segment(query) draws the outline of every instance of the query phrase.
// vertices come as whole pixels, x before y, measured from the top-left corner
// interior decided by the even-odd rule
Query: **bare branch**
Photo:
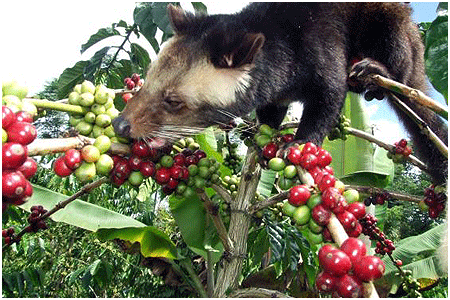
[[[446,119],[448,118],[448,109],[439,103],[435,101],[429,97],[419,90],[411,88],[405,85],[400,83],[377,74],[371,76],[374,82],[378,85],[385,88],[397,93],[400,93],[414,101],[418,102],[420,105],[425,106],[431,109]]]

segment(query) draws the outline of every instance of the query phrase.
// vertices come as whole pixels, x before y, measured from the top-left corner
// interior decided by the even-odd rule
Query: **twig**
[[[426,95],[422,91],[415,89],[409,87],[405,85],[377,74],[371,76],[374,82],[378,85],[394,92],[399,93],[409,98],[414,101],[418,102],[419,104],[427,107],[431,109],[446,119],[448,119],[448,112],[447,108],[442,105]]]
[[[374,136],[366,132],[350,127],[345,127],[348,133],[353,135],[357,137],[365,139],[385,149],[390,152],[392,152],[395,150],[395,146],[393,145],[388,144],[378,139]],[[410,156],[405,157],[406,160],[419,168],[425,172],[429,173],[429,169],[428,168],[424,163],[414,156],[412,155],[408,155]]]
[[[261,288],[247,288],[243,289],[239,289],[234,291],[230,293],[227,297],[232,298],[293,298],[291,297],[278,291]]]
[[[89,110],[85,107],[78,105],[67,104],[62,101],[51,101],[43,99],[24,98],[34,104],[37,108],[51,109],[66,112],[79,114],[83,115],[87,113]]]
[[[232,196],[231,195],[226,189],[221,186],[213,183],[211,187],[215,190],[217,194],[219,194],[222,199],[227,203],[231,203],[233,200]]]
[[[382,189],[374,187],[366,186],[346,185],[345,184],[346,189],[354,189],[358,191],[360,193],[367,194],[382,193],[386,191]],[[393,198],[398,200],[419,203],[422,199],[422,198],[406,194],[395,192],[388,191],[389,195]]]
[[[413,110],[401,101],[397,96],[391,95],[392,101],[396,105],[408,115],[409,115],[412,120],[416,123],[421,130],[423,134],[425,134],[436,146],[441,153],[448,159],[448,148],[433,131],[429,128],[428,124],[421,119]]]
[[[215,205],[209,198],[205,192],[203,192],[199,194],[201,199],[204,203],[206,210],[209,214],[217,230],[218,235],[221,240],[224,247],[224,250],[231,253],[234,253],[234,250],[233,243],[230,238],[219,214],[218,213],[218,208],[215,207]]]
[[[75,137],[64,138],[42,139],[38,139],[34,140],[31,144],[27,145],[28,154],[29,156],[46,155],[52,153],[57,153],[64,152],[70,149],[81,149],[83,146],[93,144],[95,139],[79,135]],[[110,149],[107,153],[116,154],[120,154],[125,155],[131,153],[130,146],[125,144],[119,143],[112,143]]]
[[[258,202],[257,203],[252,205],[249,210],[249,213],[252,214],[256,213],[258,211],[273,205],[284,200],[288,198],[289,191],[285,191],[268,198],[264,201]]]
[[[48,211],[37,219],[37,222],[48,218],[52,215],[58,211],[62,209],[75,200],[83,195],[88,193],[92,190],[100,185],[109,181],[109,177],[103,177],[93,182],[84,186],[77,192],[65,200],[61,201],[55,205],[52,209]],[[19,232],[10,243],[3,246],[2,251],[3,251],[7,248],[14,243],[19,242],[21,238],[24,234],[28,232],[32,229],[31,225],[28,225]]]

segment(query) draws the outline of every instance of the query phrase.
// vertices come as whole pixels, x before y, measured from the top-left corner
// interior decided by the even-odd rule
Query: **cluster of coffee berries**
[[[69,104],[78,105],[84,108],[84,112],[81,114],[77,114],[73,113],[69,119],[69,124],[75,128],[81,135],[87,136],[95,138],[101,135],[105,135],[117,142],[119,139],[115,134],[114,130],[111,124],[112,119],[113,119],[119,115],[119,111],[114,107],[114,99],[115,95],[114,91],[102,85],[95,86],[92,82],[85,80],[84,82],[75,86],[73,90],[69,95],[68,100]]]
[[[20,205],[24,203],[26,198],[32,196],[32,187],[28,179],[36,173],[37,169],[37,164],[34,159],[28,156],[27,145],[34,141],[37,135],[37,132],[34,125],[31,124],[33,117],[28,113],[23,111],[19,111],[15,113],[7,106],[2,105],[2,207],[4,211],[8,205]]]
[[[362,233],[369,236],[370,240],[377,240],[376,246],[375,253],[382,255],[386,254],[391,255],[395,248],[394,243],[390,240],[386,238],[384,234],[376,225],[378,221],[376,217],[371,214],[367,214],[359,220],[362,226]]]
[[[381,193],[375,193],[370,196],[364,200],[364,204],[367,206],[370,206],[371,204],[376,205],[382,205],[386,203],[384,202],[391,200],[392,198],[390,194],[387,192],[385,191]]]
[[[402,277],[403,277],[403,281],[401,286],[404,292],[405,291],[406,292],[406,296],[409,298],[420,298],[423,296],[422,295],[419,290],[420,290],[421,286],[419,281],[412,276],[412,274],[413,274],[411,270],[403,270],[403,273],[399,272],[395,273],[395,276]]]
[[[131,91],[136,87],[140,87],[143,85],[144,81],[145,80],[141,79],[139,74],[135,73],[130,77],[128,77],[124,79],[125,90],[126,89]],[[127,103],[129,100],[133,95],[132,93],[127,93],[129,92],[125,93],[122,96],[124,102]]]
[[[145,178],[151,177],[162,187],[162,191],[167,195],[174,193],[188,198],[198,189],[202,189],[211,184],[219,182],[220,177],[218,173],[220,165],[214,158],[207,158],[205,152],[199,149],[195,150],[189,148],[185,148],[178,152],[174,150],[171,144],[158,149],[150,147],[145,141],[136,141],[131,148],[131,156],[127,157],[122,157],[117,155],[113,156],[114,166],[110,174],[111,180],[115,185],[120,186],[126,181],[135,186],[139,186]]]
[[[28,90],[26,86],[21,86],[17,81],[13,80],[12,81],[2,82],[2,105],[8,106],[14,113],[21,111],[27,112],[29,114],[33,117],[36,117],[38,112],[36,107],[30,100],[25,98],[28,94]]]
[[[12,227],[10,227],[10,228],[2,230],[2,234],[3,242],[5,245],[8,245],[12,243],[15,237],[15,229]]]
[[[350,298],[356,298],[364,296],[364,288],[361,282],[369,282],[381,278],[385,270],[385,266],[383,262],[379,257],[366,255],[367,250],[365,245],[361,240],[354,238],[349,238],[343,242],[339,249],[329,244],[325,245],[319,250],[318,255],[319,262],[322,272],[316,277],[316,286],[320,292],[327,293],[333,293],[339,297]]]
[[[237,143],[227,143],[227,150],[228,150],[224,157],[224,160],[223,165],[231,169],[234,173],[238,173],[241,167],[242,160],[240,156],[237,153],[237,148],[239,144]]]
[[[48,211],[43,208],[44,207],[40,205],[38,206],[32,206],[30,210],[31,210],[31,213],[28,218],[28,221],[30,225],[28,228],[29,232],[36,232],[40,229],[47,229],[47,226],[44,220],[41,219],[42,215],[44,215]]]
[[[424,190],[424,199],[420,200],[419,207],[424,211],[428,211],[429,217],[434,219],[438,217],[445,208],[447,198],[446,191],[445,187],[441,186],[436,186],[432,185]]]
[[[114,165],[113,159],[106,152],[111,148],[111,142],[110,138],[104,135],[101,135],[96,138],[93,145],[85,145],[81,150],[73,149],[68,150],[61,156],[55,160],[53,167],[54,172],[59,176],[64,177],[68,176],[74,173],[76,178],[83,183],[87,182],[93,179],[97,174],[100,175],[108,176]]]
[[[330,141],[338,139],[346,140],[347,138],[347,131],[346,127],[350,127],[350,119],[348,119],[345,115],[341,115],[339,119],[339,123],[331,130],[328,136],[328,138]]]
[[[388,158],[392,159],[395,163],[399,163],[405,161],[405,158],[409,156],[412,152],[412,149],[406,144],[408,144],[406,139],[402,139],[398,142],[394,143],[395,148],[393,152],[388,152],[387,154]]]

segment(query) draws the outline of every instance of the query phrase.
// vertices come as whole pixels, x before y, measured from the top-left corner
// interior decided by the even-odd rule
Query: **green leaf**
[[[203,13],[207,13],[207,9],[206,5],[201,2],[191,2],[192,5],[195,11],[201,12]]]
[[[248,239],[249,251],[250,269],[254,268],[260,265],[263,256],[269,249],[269,243],[267,231],[263,226],[249,233]]]
[[[187,245],[197,253],[202,253],[201,255],[206,257],[206,252],[204,252],[204,246],[206,222],[206,213],[204,207],[197,194],[196,194],[189,198],[183,198],[181,199],[173,196],[169,198],[169,206],[183,238]]]
[[[96,231],[101,228],[115,228],[138,227],[145,227],[146,225],[134,219],[115,212],[90,203],[82,201],[77,199],[72,202],[62,209],[57,212],[50,217],[53,220],[57,222],[61,222],[91,231]],[[56,206],[56,204],[67,199],[69,197],[64,195],[36,185],[33,185],[33,194],[26,203],[20,206],[23,210],[29,210],[34,205],[42,205],[45,209],[49,210]]]
[[[138,228],[134,227],[115,229],[100,229],[96,232],[99,239],[104,240],[119,239],[128,241],[132,244],[136,242],[140,243],[140,248],[141,254],[145,257],[162,257],[170,259],[177,259],[177,251],[175,245],[166,234],[156,228],[151,226]]]
[[[81,50],[80,51],[82,55],[88,48],[89,48],[93,45],[100,41],[101,41],[106,38],[113,36],[120,35],[118,31],[111,27],[107,27],[109,28],[102,28],[97,31],[97,33],[93,34],[86,43],[81,46]],[[125,21],[120,21],[122,22],[124,22]],[[120,22],[118,23],[121,24]]]
[[[63,98],[67,97],[68,95],[73,89],[76,84],[81,83],[84,79],[84,68],[90,63],[87,61],[78,61],[74,66],[70,68],[66,68],[60,76],[57,81],[58,97]]]
[[[148,67],[151,61],[150,57],[148,53],[144,48],[139,45],[135,43],[131,43],[131,61],[136,64],[143,70],[144,70],[143,73],[146,73]]]
[[[167,10],[167,6],[169,2],[153,2],[151,5],[152,9],[152,13],[154,22],[163,32],[165,34],[167,34],[172,35],[173,33],[168,15]]]
[[[94,82],[95,80],[94,76],[99,69],[101,68],[105,58],[108,54],[108,52],[110,48],[111,47],[107,46],[101,49],[94,54],[89,61],[89,64],[85,67],[84,74],[85,72],[84,77],[88,80]]]
[[[434,88],[442,94],[448,102],[448,17],[447,8],[443,6],[440,6],[438,11],[439,15],[432,23],[428,30],[426,31],[425,42],[425,65],[427,74]]]
[[[128,23],[127,25],[126,21],[121,20],[117,23],[113,23],[112,26],[112,27],[116,28],[114,27],[121,27],[126,28],[128,27]]]
[[[264,197],[268,197],[272,195],[272,191],[276,178],[276,176],[277,172],[269,169],[262,169],[261,176],[260,180],[257,187],[257,191]]]
[[[339,140],[330,141],[327,139],[324,141],[323,148],[330,152],[333,158],[331,165],[335,173],[335,176],[347,184],[366,184],[379,187],[385,187],[388,182],[393,179],[394,169],[393,162],[387,158],[385,149],[378,149],[378,147],[363,139],[352,136],[348,136],[347,141]],[[351,126],[360,130],[370,132],[370,128],[368,118],[365,112],[365,105],[364,101],[359,95],[352,93],[348,93],[343,110],[344,115],[351,120]]]
[[[439,268],[438,264],[439,260],[435,252],[440,245],[443,234],[446,234],[446,230],[447,224],[441,224],[420,235],[406,238],[396,243],[396,248],[392,254],[393,258],[402,260],[403,264],[402,269],[406,270],[408,269],[413,271],[413,278],[427,278],[436,279],[443,276],[447,276]],[[386,266],[385,277],[388,282],[389,278],[393,277],[397,269],[388,257],[384,257],[383,260]]]

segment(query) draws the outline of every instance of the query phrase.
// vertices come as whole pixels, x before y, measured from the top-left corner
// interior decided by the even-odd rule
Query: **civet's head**
[[[157,147],[167,141],[174,141],[184,136],[193,134],[208,126],[230,120],[230,114],[241,115],[251,110],[249,103],[244,103],[240,100],[251,86],[252,80],[250,73],[265,41],[264,34],[246,32],[238,22],[234,22],[234,15],[196,15],[185,13],[182,9],[169,5],[168,12],[175,35],[166,42],[155,61],[149,66],[144,85],[128,102],[120,116],[113,121],[115,131],[121,136],[148,140],[152,139],[152,146]]]

